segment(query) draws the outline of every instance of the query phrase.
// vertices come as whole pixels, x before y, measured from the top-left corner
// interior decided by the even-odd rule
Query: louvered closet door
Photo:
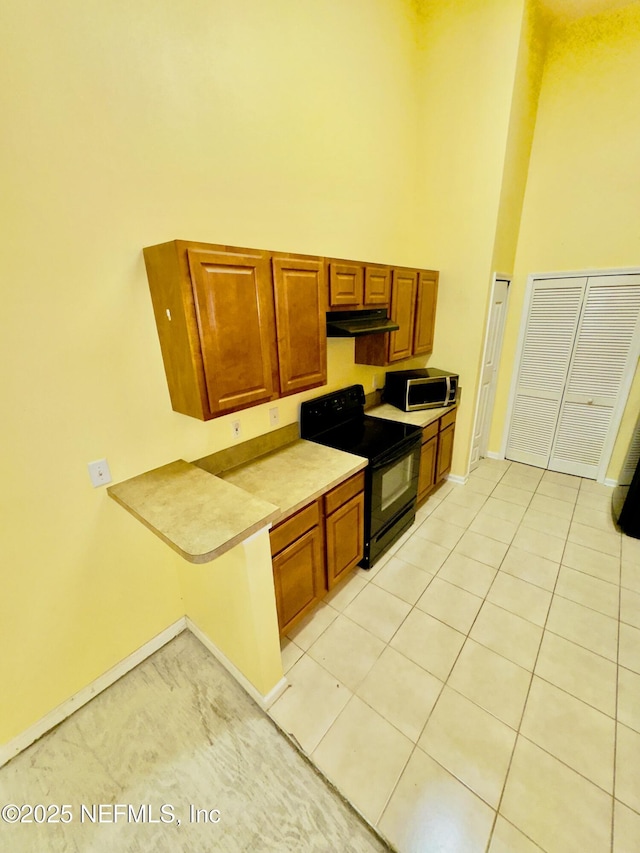
[[[604,446],[610,430],[614,409],[633,350],[632,346],[640,312],[640,276],[635,275],[589,277],[565,390],[559,414],[558,423],[548,466],[550,469],[589,478],[597,478]]]
[[[577,328],[587,278],[534,280],[518,377],[506,454],[508,459],[546,468],[549,462]]]

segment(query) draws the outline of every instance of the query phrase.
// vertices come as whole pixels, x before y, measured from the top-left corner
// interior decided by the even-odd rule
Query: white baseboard
[[[38,721],[12,740],[0,747],[0,767],[29,746],[119,679],[186,629],[187,624],[184,616],[142,646],[78,692],[52,710]]]
[[[188,617],[182,617],[99,677],[51,711],[19,735],[0,747],[0,768],[6,763],[118,680],[185,630],[190,630],[244,689],[263,709],[267,710],[284,691],[288,685],[286,678],[282,678],[269,693],[263,696],[234,665]]]
[[[247,693],[266,711],[284,691],[289,684],[284,676],[266,695],[261,694],[229,659],[190,618],[186,616],[186,623],[187,627],[211,653],[218,661],[234,678]]]
[[[486,453],[486,457],[492,459],[499,460],[503,460],[505,459],[505,455],[500,452],[488,451]]]
[[[448,474],[446,478],[449,481],[453,482],[457,484],[464,485],[468,480],[468,475],[464,476]]]
[[[618,483],[617,479],[607,478],[604,481],[604,485],[608,486],[609,487],[616,487]]]

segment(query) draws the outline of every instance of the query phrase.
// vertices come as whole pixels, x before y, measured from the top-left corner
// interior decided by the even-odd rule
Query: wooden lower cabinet
[[[455,423],[457,411],[454,409],[423,429],[421,457],[417,501],[422,502],[438,484],[444,479],[451,469]]]
[[[440,431],[438,445],[437,472],[437,478],[438,482],[444,478],[451,468],[453,450],[454,426],[452,425]]]
[[[424,499],[436,485],[436,471],[438,440],[437,423],[435,434],[424,437],[428,429],[423,430],[423,442],[421,452],[417,500],[420,501]]]
[[[270,535],[276,603],[280,633],[284,634],[314,608],[326,592],[326,576],[324,563],[323,530],[321,523],[321,501],[315,501],[272,529]]]
[[[277,610],[280,633],[284,634],[316,606],[325,592],[321,529],[315,526],[273,558],[273,568]]]
[[[270,538],[277,612],[280,634],[284,635],[315,607],[325,594],[352,570],[362,558],[364,549],[364,475],[361,471],[270,530]]]
[[[327,579],[328,588],[332,589],[340,580],[356,566],[363,557],[364,543],[364,493],[361,492],[325,518]]]

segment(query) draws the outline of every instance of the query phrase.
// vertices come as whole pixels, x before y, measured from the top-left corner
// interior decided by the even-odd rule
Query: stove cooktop
[[[363,415],[361,419],[355,419],[329,429],[310,439],[319,443],[364,457],[372,461],[383,456],[391,450],[404,443],[409,439],[413,440],[420,431],[420,427]]]
[[[355,454],[366,458],[373,462],[406,443],[413,443],[421,432],[419,427],[394,421],[378,418],[364,414],[364,391],[362,385],[355,385],[309,401],[303,402],[301,406],[301,436],[306,439]]]

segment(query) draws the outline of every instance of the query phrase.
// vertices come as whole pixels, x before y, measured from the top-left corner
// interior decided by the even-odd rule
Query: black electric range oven
[[[302,438],[367,458],[368,464],[365,470],[365,513],[364,556],[360,564],[364,568],[370,568],[402,533],[410,527],[415,517],[421,446],[422,429],[416,426],[369,416],[364,413],[365,396],[363,385],[352,385],[347,388],[301,403],[300,430]]]

